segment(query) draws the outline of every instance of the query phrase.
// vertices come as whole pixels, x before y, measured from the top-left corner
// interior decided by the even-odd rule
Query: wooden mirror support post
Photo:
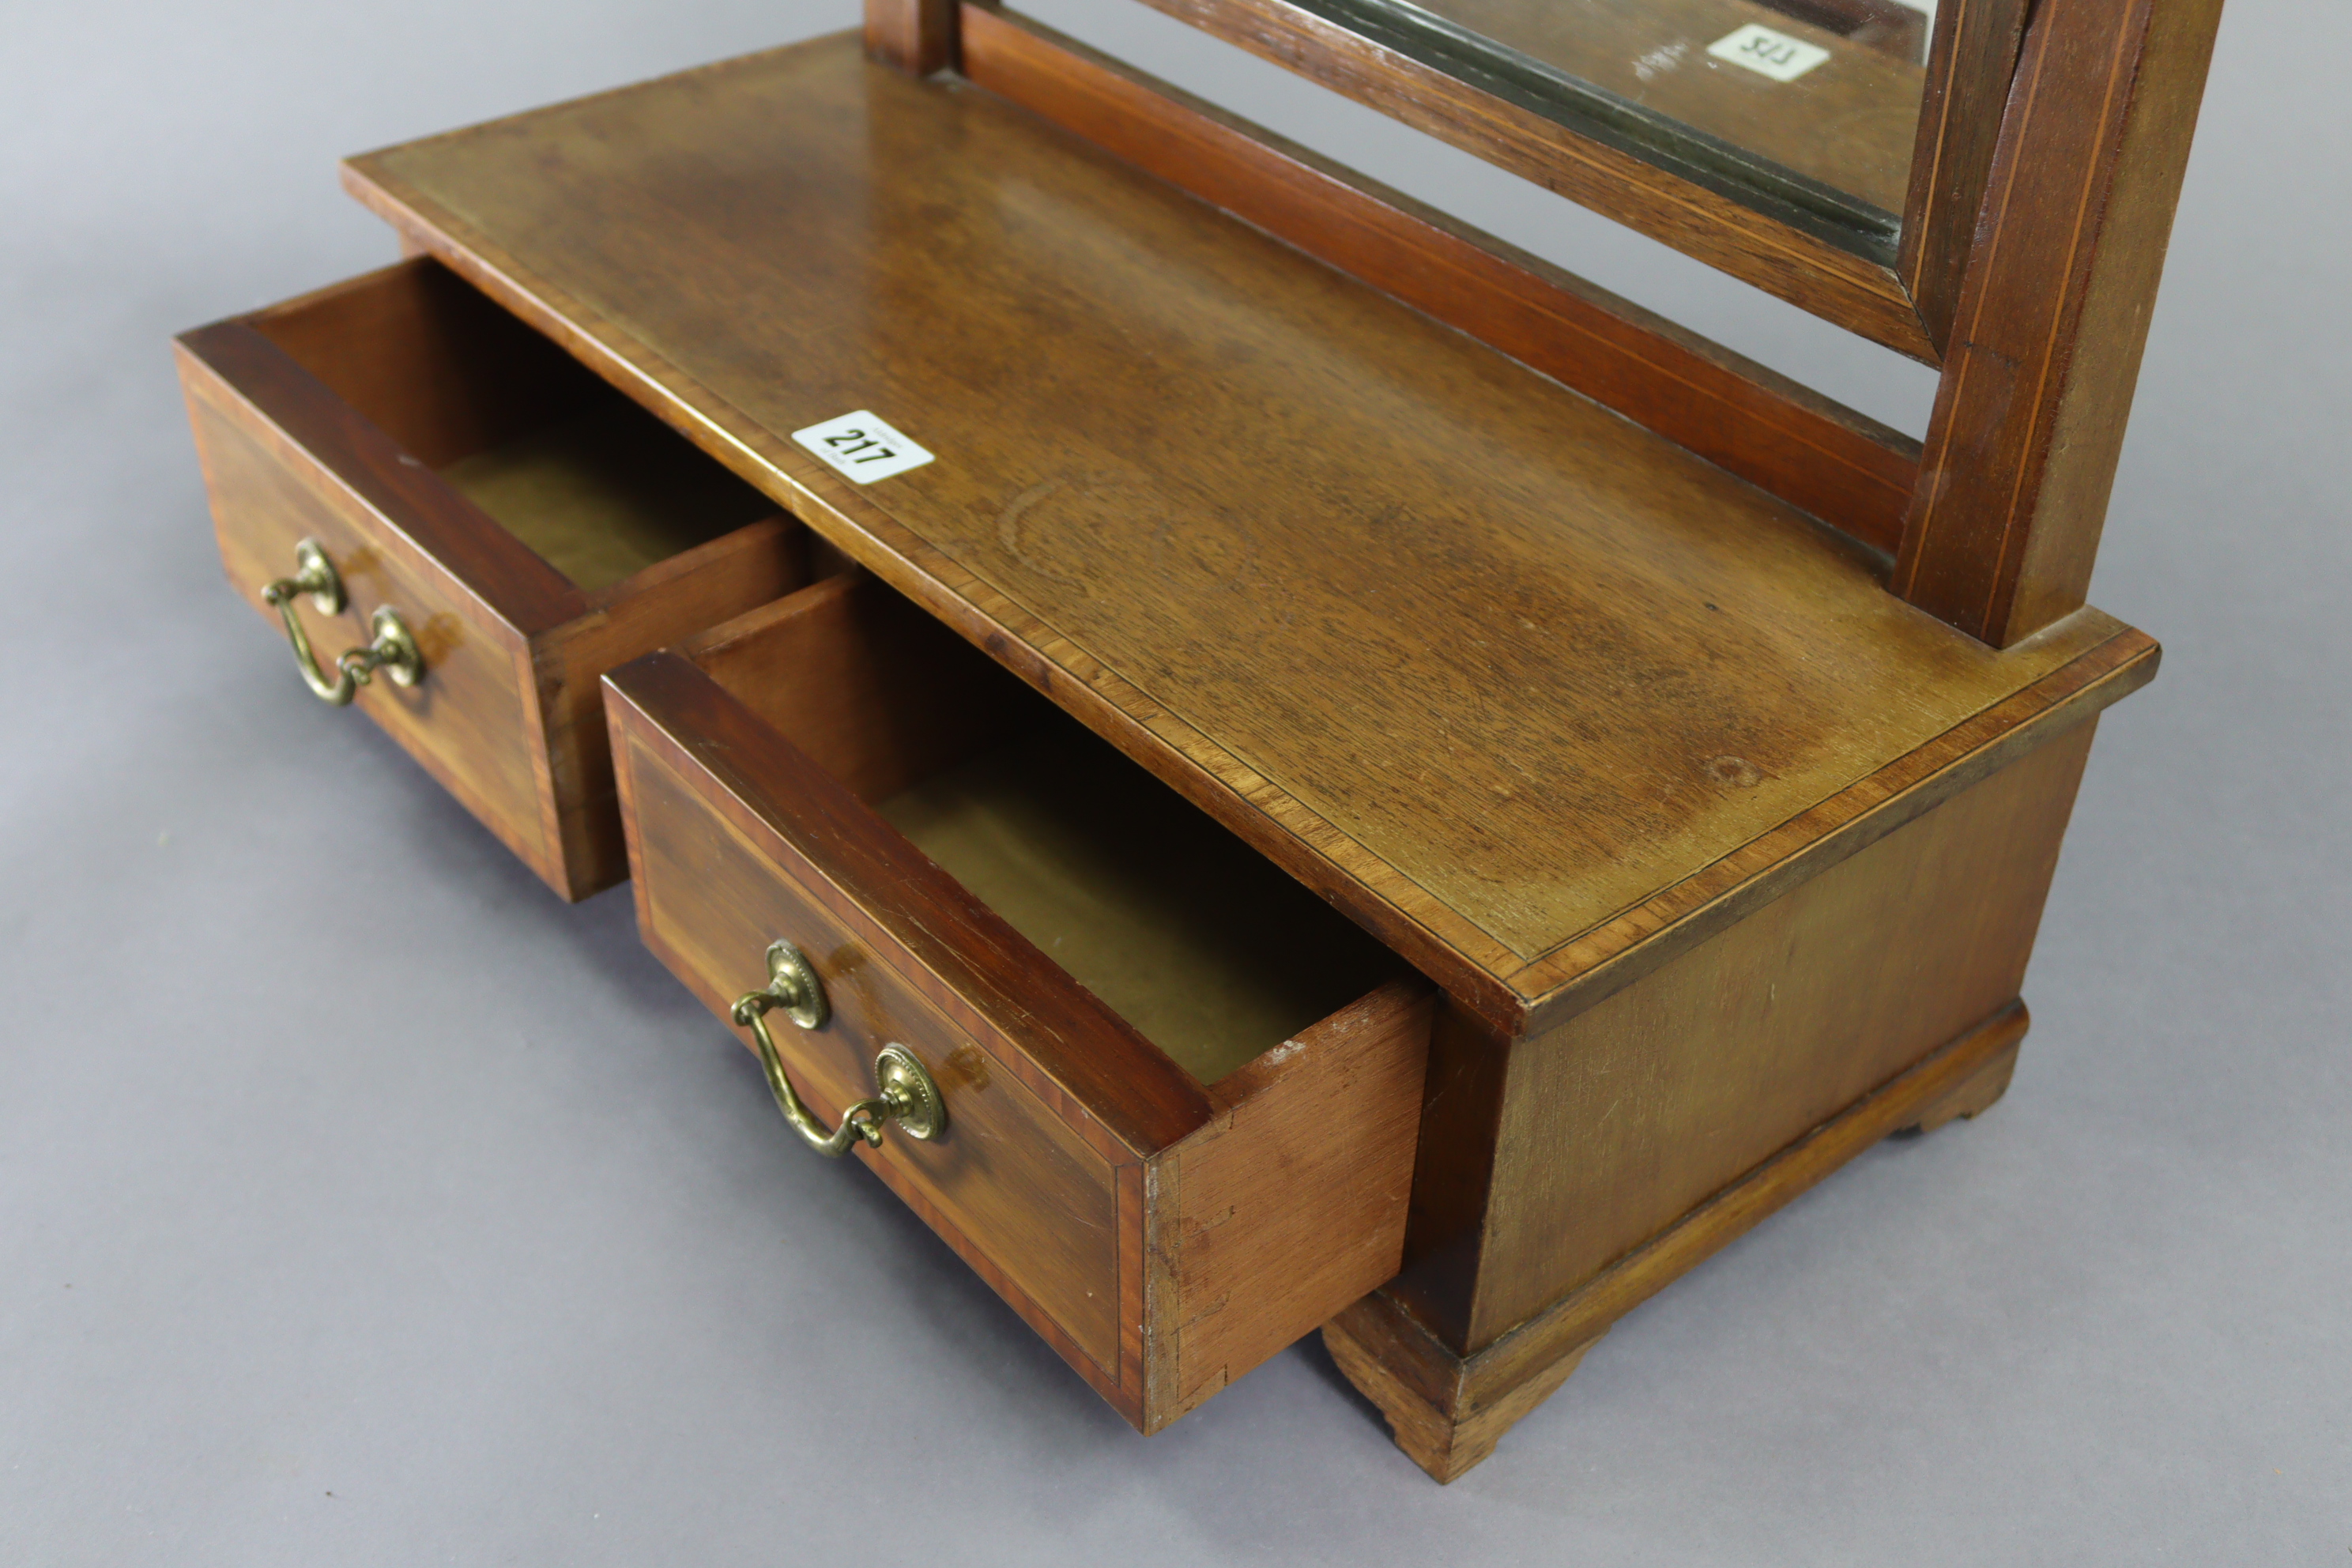
[[[927,76],[957,65],[958,0],[866,0],[863,30],[870,57],[915,76]]]
[[[2084,605],[2220,15],[2220,0],[2078,0],[2039,7],[2011,96],[1958,309],[1956,340],[1945,366],[1892,586],[1902,597],[1993,646],[2007,647]]]

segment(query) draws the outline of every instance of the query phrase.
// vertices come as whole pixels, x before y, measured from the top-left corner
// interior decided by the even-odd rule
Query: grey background
[[[1427,1483],[1311,1343],[1279,1357],[1163,1436],[1139,1439],[862,1170],[811,1160],[782,1133],[748,1057],[637,945],[625,891],[562,908],[371,727],[304,694],[278,638],[223,589],[164,344],[168,332],[378,264],[389,238],[333,186],[335,155],[850,22],[847,3],[260,0],[203,6],[11,0],[0,12],[0,1563],[129,1564],[1334,1561],[1725,1563],[2344,1563],[2352,1549],[2352,1180],[2347,1167],[2347,548],[2339,455],[2347,411],[2347,9],[2336,0],[2238,0],[2226,24],[2121,476],[2096,598],[2168,642],[2163,677],[2109,719],[2092,763],[2027,992],[2038,1020],[2011,1096],[1979,1122],[1874,1152],[1629,1319],[1490,1462],[1449,1489]],[[1922,374],[1689,267],[1121,5],[1067,3],[1097,37],[1916,428]]]

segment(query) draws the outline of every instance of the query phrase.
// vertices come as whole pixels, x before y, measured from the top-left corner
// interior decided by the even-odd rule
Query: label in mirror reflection
[[[1836,231],[1865,253],[1891,247],[1905,203],[1925,80],[1934,0],[1306,0],[1310,8],[1477,87],[1782,216]]]

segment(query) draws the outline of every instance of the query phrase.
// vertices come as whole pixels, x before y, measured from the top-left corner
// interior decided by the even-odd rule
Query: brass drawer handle
[[[885,1045],[873,1067],[878,1095],[849,1106],[838,1128],[827,1131],[793,1089],[763,1015],[779,1007],[803,1029],[820,1028],[830,1016],[823,984],[804,953],[790,942],[778,941],[768,949],[771,985],[740,997],[730,1012],[735,1024],[751,1029],[772,1092],[785,1119],[812,1148],[828,1158],[838,1157],[857,1139],[879,1148],[884,1126],[895,1122],[907,1135],[921,1142],[934,1139],[945,1129],[948,1112],[937,1087],[919,1059],[900,1045]]]
[[[298,574],[269,583],[261,590],[262,600],[278,610],[296,657],[299,670],[309,688],[324,701],[338,707],[351,703],[360,687],[369,683],[375,669],[385,669],[397,685],[414,688],[425,674],[422,654],[399,613],[388,605],[376,609],[372,619],[373,638],[367,646],[344,651],[336,660],[337,677],[331,682],[321,671],[294,606],[295,599],[307,594],[320,614],[340,615],[348,602],[341,578],[316,539],[305,539],[297,545]]]

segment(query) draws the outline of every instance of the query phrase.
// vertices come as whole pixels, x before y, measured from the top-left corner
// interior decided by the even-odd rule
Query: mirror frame
[[[1933,366],[1942,363],[2026,20],[2027,0],[1948,0],[1936,14],[1906,199],[1892,255],[1839,240],[1829,225],[1793,209],[1775,212],[1769,198],[1737,196],[1600,139],[1516,96],[1504,96],[1334,19],[1346,0],[1140,0],[1144,4],[1526,178],[1825,319]]]

